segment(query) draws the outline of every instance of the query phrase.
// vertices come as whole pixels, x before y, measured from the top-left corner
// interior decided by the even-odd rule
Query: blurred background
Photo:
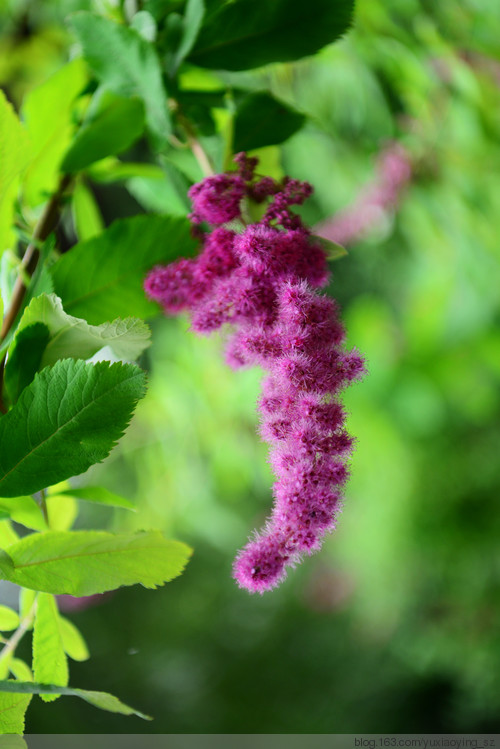
[[[500,247],[500,5],[494,0],[390,0],[358,0],[355,28],[339,43],[300,63],[210,77],[229,84],[270,91],[309,116],[306,126],[282,146],[263,149],[261,171],[309,180],[316,192],[302,212],[326,236],[343,241],[350,254],[334,264],[331,292],[341,304],[350,342],[367,355],[369,375],[346,394],[350,431],[358,438],[344,510],[337,532],[274,593],[251,597],[231,581],[232,557],[269,512],[272,479],[263,445],[255,434],[259,371],[233,373],[223,365],[220,339],[195,339],[186,320],[154,319],[152,347],[143,363],[151,372],[149,391],[120,446],[90,478],[137,502],[138,513],[89,507],[79,520],[80,526],[106,524],[112,529],[159,528],[194,547],[194,555],[184,574],[161,590],[123,589],[70,616],[87,637],[92,660],[72,665],[71,685],[108,690],[155,717],[154,723],[108,715],[70,698],[46,705],[34,700],[28,713],[27,733],[259,733],[500,732],[500,571],[498,494],[500,486]],[[106,7],[103,0],[0,1],[0,83],[14,103],[66,61],[72,44],[63,22],[68,13],[81,8]],[[90,186],[106,221],[147,210],[169,212],[169,196],[135,185]]]

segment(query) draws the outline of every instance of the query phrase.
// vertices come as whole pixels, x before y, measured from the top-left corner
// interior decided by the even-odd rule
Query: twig
[[[36,598],[27,615],[24,617],[19,626],[12,636],[8,640],[0,653],[0,663],[7,658],[10,654],[14,652],[21,639],[31,626],[33,622],[36,605]]]
[[[45,241],[55,226],[59,217],[61,199],[71,180],[71,175],[63,175],[57,190],[47,204],[43,213],[34,230],[32,239],[25,252],[21,265],[22,271],[31,277],[37,265],[39,257],[39,251],[36,246],[41,242]],[[20,273],[15,283],[10,304],[6,311],[0,333],[0,342],[4,340],[13,324],[21,307],[26,291],[26,287],[23,277],[24,273]]]
[[[197,138],[196,134],[189,120],[178,110],[176,115],[186,134],[188,144],[202,171],[205,176],[210,176],[215,174],[215,170],[208,156],[203,147]]]

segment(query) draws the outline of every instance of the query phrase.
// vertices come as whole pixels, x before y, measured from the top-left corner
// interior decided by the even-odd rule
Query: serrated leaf
[[[335,261],[344,257],[348,255],[346,248],[341,245],[323,237],[319,236],[313,236],[312,239],[320,244],[323,248],[326,253],[328,261]]]
[[[257,149],[263,147],[282,143],[301,128],[305,121],[305,116],[279,101],[266,92],[251,93],[242,99],[237,108],[234,121],[233,152],[237,152]]]
[[[167,104],[167,94],[163,84],[160,64],[154,47],[133,29],[122,26],[107,18],[88,12],[83,11],[72,15],[71,25],[82,46],[84,57],[98,78],[110,89],[116,93],[125,97],[138,96],[143,100],[146,112],[146,121],[158,147],[164,146],[171,131],[171,127]]]
[[[97,503],[105,505],[123,508],[132,510],[136,509],[132,502],[102,487],[86,486],[87,487],[70,488],[58,493],[62,495],[68,495],[75,498]]]
[[[42,534],[31,534],[8,548],[8,553],[0,551],[0,569],[4,578],[21,586],[49,593],[82,596],[105,592],[123,586],[138,584],[151,588],[164,584],[180,574],[188,561],[191,551],[184,543],[165,539],[159,531],[152,531],[117,535],[102,531],[76,531],[70,532],[48,531]]]
[[[67,314],[64,310],[60,299],[54,294],[42,294],[32,300],[24,312],[19,324],[14,345],[16,345],[17,335],[27,327],[37,322],[43,323],[49,331],[50,339],[44,351],[39,368],[54,364],[59,359],[67,357],[89,359],[105,346],[109,346],[118,359],[135,360],[150,344],[151,331],[143,321],[135,318],[119,319],[96,326],[91,325],[84,320]]]
[[[145,375],[138,367],[127,364],[100,362],[94,365],[78,360],[61,360],[52,367],[45,368],[23,392],[17,403],[0,420],[0,496],[12,497],[31,494],[55,483],[83,472],[92,465],[104,459],[122,435],[138,400],[143,396],[145,388]]]
[[[92,192],[88,186],[81,181],[78,181],[73,191],[72,199],[73,219],[77,236],[80,241],[85,241],[100,234],[104,229],[104,223],[97,203]]]
[[[67,696],[75,696],[80,698],[101,709],[116,713],[127,715],[135,715],[146,720],[151,720],[150,717],[128,706],[109,693],[65,687],[27,682],[19,682],[18,681],[0,681],[0,696],[5,696],[13,694],[20,695],[28,695],[46,693]]]
[[[331,43],[346,31],[351,21],[355,0],[310,0],[307,4],[283,0],[234,0],[222,3],[218,0],[207,0],[207,10],[200,34],[189,58],[192,62],[203,67],[231,70],[244,70],[265,65],[269,63],[295,60],[314,53],[326,45]]]
[[[11,402],[15,403],[23,390],[33,379],[36,373],[41,366],[42,358],[50,337],[49,329],[45,324],[38,322],[26,325],[24,329],[18,330],[16,336],[9,352],[9,356],[4,371],[4,379],[6,391]]]
[[[20,690],[14,690],[18,693],[4,691],[0,685],[0,734],[23,734],[25,725],[25,714],[31,700],[31,694],[27,693],[20,693]],[[6,682],[2,681],[0,684],[13,684],[17,682]]]
[[[40,508],[32,496],[19,496],[12,498],[0,498],[0,509],[8,513],[8,515],[14,522],[19,523],[30,529],[40,531],[47,530],[47,524]]]
[[[81,171],[93,163],[106,157],[118,154],[124,151],[141,136],[144,129],[144,106],[141,100],[135,97],[125,98],[109,91],[105,91],[99,94],[99,103],[97,111],[92,118],[82,124],[68,150],[61,165],[61,172],[66,173],[73,173]]]
[[[12,230],[14,214],[14,202],[19,182],[19,176],[28,162],[29,156],[27,135],[12,106],[7,100],[4,93],[0,89],[0,162],[1,166],[0,175],[0,255],[15,242],[15,236]]]
[[[87,660],[89,657],[89,653],[87,645],[82,635],[75,625],[69,620],[64,617],[60,617],[60,630],[64,649],[67,655],[73,660],[81,662]]]
[[[143,318],[153,315],[158,312],[158,306],[146,298],[143,288],[144,276],[156,263],[168,263],[180,255],[187,256],[194,255],[198,243],[191,237],[189,220],[183,218],[167,216],[138,216],[117,221],[99,236],[87,242],[78,244],[52,267],[55,291],[62,299],[66,311],[76,315],[80,315],[94,325],[114,317],[131,314]]]
[[[46,593],[40,593],[37,598],[33,637],[33,670],[34,678],[37,682],[52,684],[59,686],[67,686],[69,675],[66,655],[64,651],[61,633],[59,612],[54,597]],[[56,700],[58,695],[41,694],[42,699],[47,702]]]
[[[41,85],[30,91],[25,98],[22,110],[31,145],[32,159],[23,179],[24,199],[31,206],[35,206],[45,201],[48,193],[53,192],[56,188],[59,177],[59,165],[71,141],[74,129],[72,115],[75,99],[82,90],[87,79],[85,65],[81,59],[75,59],[67,64]]]
[[[10,631],[16,629],[19,625],[20,621],[17,612],[4,605],[0,605],[0,631]]]

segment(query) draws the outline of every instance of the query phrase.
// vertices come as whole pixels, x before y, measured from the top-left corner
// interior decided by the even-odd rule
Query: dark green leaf
[[[47,693],[51,694],[67,696],[75,696],[80,698],[101,709],[116,713],[127,715],[135,715],[149,721],[151,718],[136,710],[126,705],[109,693],[49,685],[30,682],[22,682],[10,681],[0,681],[0,697],[5,700],[8,694],[27,695]],[[2,710],[2,705],[0,702],[0,714]]]
[[[83,596],[106,592],[124,586],[138,584],[154,589],[182,573],[192,551],[183,543],[165,539],[159,531],[151,531],[116,535],[102,531],[48,531],[44,533],[34,533],[8,547],[8,552],[0,552],[0,569],[3,577],[23,587],[54,594],[67,594],[75,596]]]
[[[126,97],[137,95],[143,100],[146,111],[146,121],[158,147],[163,147],[171,130],[167,101],[167,94],[163,84],[160,64],[153,45],[142,38],[138,32],[133,29],[122,26],[107,18],[88,12],[81,11],[72,16],[71,24],[82,46],[84,57],[98,78],[110,89],[116,93]]]
[[[142,101],[137,98],[126,98],[105,90],[100,96],[98,112],[87,122],[82,125],[67,152],[61,166],[62,171],[68,173],[74,173],[84,169],[94,162],[109,156],[118,154],[125,150],[142,134],[144,127],[144,107]]]
[[[25,327],[17,333],[10,351],[5,370],[4,378],[6,390],[11,402],[16,402],[21,392],[33,379],[40,366],[44,352],[50,337],[49,328],[40,321]]]
[[[256,149],[266,146],[279,144],[283,142],[301,128],[305,121],[305,116],[292,109],[265,92],[249,94],[242,100],[237,109],[234,124],[234,134],[233,149],[234,153]]]
[[[352,18],[354,0],[313,0],[303,3],[286,0],[234,0],[227,2],[208,0],[204,23],[194,48],[189,57],[192,62],[203,67],[231,70],[243,70],[265,65],[272,62],[282,62],[294,60],[313,54],[326,45],[334,41],[347,30]]]
[[[0,419],[0,496],[12,497],[31,494],[53,484],[83,472],[92,465],[104,459],[122,435],[138,400],[144,395],[145,375],[138,367],[128,364],[102,362],[92,365],[83,361],[66,359],[44,369],[24,391],[12,409]]]
[[[52,268],[55,291],[62,298],[65,310],[83,318],[95,325],[115,317],[132,315],[143,318],[153,315],[158,311],[158,306],[146,298],[143,289],[143,283],[146,272],[159,262],[168,263],[180,255],[189,256],[194,254],[198,243],[190,235],[190,225],[187,219],[167,216],[138,216],[133,218],[116,221],[102,234],[87,242],[79,244],[61,258]]]

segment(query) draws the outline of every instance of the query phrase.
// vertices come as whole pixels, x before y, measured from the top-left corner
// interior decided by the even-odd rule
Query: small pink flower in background
[[[255,176],[257,161],[240,154],[235,159],[239,172],[208,177],[189,191],[193,204],[192,220],[199,232],[204,223],[202,253],[194,260],[179,259],[170,265],[153,269],[144,283],[147,294],[161,303],[167,313],[189,310],[194,331],[207,334],[228,324],[232,327],[226,346],[226,361],[234,368],[256,364],[266,371],[259,403],[261,436],[270,446],[270,461],[276,477],[273,509],[265,526],[239,553],[234,564],[234,577],[241,587],[260,594],[279,585],[289,567],[320,548],[325,534],[333,529],[342,503],[342,489],[348,475],[347,462],[354,441],[344,430],[345,413],[338,399],[341,390],[364,373],[363,359],[355,352],[343,349],[344,331],[335,301],[317,291],[329,281],[325,251],[291,207],[300,204],[312,193],[311,185],[288,178],[281,183]],[[240,211],[243,199],[270,201],[260,222],[246,224]],[[240,232],[228,224],[236,220],[241,226]]]
[[[374,180],[365,187],[352,205],[337,213],[334,217],[319,224],[314,228],[319,236],[345,246],[352,244],[365,236],[375,227],[381,223],[387,213],[395,209],[399,201],[400,195],[411,178],[412,172],[411,162],[407,152],[399,143],[390,143],[380,154],[377,161],[376,174]]]

